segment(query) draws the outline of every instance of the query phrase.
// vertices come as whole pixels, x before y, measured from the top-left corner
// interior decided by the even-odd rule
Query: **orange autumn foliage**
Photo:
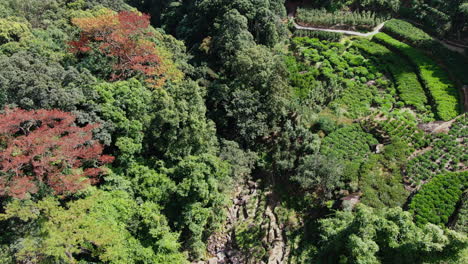
[[[57,110],[46,110],[28,111],[20,109],[5,109],[5,113],[0,115],[0,196],[8,196],[23,199],[28,194],[37,193],[40,188],[45,185],[51,188],[55,194],[64,194],[73,193],[84,188],[90,184],[95,183],[100,175],[104,172],[101,166],[113,161],[113,157],[102,154],[103,146],[92,140],[92,129],[97,128],[96,124],[83,127],[74,126],[75,117],[68,113]]]
[[[115,59],[113,66],[113,72],[109,79],[113,80],[120,80],[129,78],[137,75],[142,74],[150,85],[157,87],[161,87],[172,74],[171,65],[158,51],[156,44],[148,40],[151,35],[149,32],[150,23],[150,19],[149,15],[139,13],[135,12],[123,11],[116,14],[109,11],[105,14],[94,17],[78,18],[72,19],[72,23],[81,29],[81,34],[78,40],[70,42],[71,52],[84,54],[93,50]]]

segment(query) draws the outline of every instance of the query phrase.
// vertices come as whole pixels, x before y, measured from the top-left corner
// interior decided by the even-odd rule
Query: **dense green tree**
[[[5,0],[0,2],[0,107],[15,106],[34,110],[55,108],[74,113],[77,127],[97,122],[101,126],[85,136],[103,142],[104,152],[117,158],[99,184],[65,197],[31,196],[21,200],[0,198],[0,263],[187,263],[211,258],[213,237],[219,250],[222,236],[229,238],[225,253],[242,252],[245,262],[263,262],[280,251],[268,250],[284,241],[289,254],[282,262],[296,263],[466,263],[467,236],[423,221],[442,223],[465,232],[465,203],[457,200],[465,188],[457,189],[460,179],[438,184],[437,177],[427,183],[409,202],[410,212],[401,211],[409,195],[402,181],[404,170],[423,168],[428,176],[439,170],[463,170],[465,126],[461,117],[451,124],[450,133],[434,135],[415,128],[418,123],[434,120],[425,106],[414,109],[405,103],[426,98],[401,91],[397,71],[419,80],[413,69],[427,64],[418,59],[412,66],[391,49],[384,52],[369,43],[354,39],[339,42],[340,36],[314,32],[289,41],[285,6],[295,5],[291,1],[277,0]],[[306,5],[326,9],[310,11],[318,21],[333,20],[355,24],[375,25],[388,16],[410,17],[442,36],[462,38],[467,28],[466,0],[443,1],[437,0],[322,0],[302,2]],[[415,50],[430,36],[410,24],[387,22],[387,29],[394,24],[399,39],[410,40],[407,50]],[[446,66],[463,65],[463,59],[435,46],[438,52],[429,51],[435,62]],[[333,212],[334,199],[350,193],[362,204],[352,210]],[[13,160],[22,160],[16,150],[0,144],[0,154]],[[240,207],[240,221],[226,218],[230,206]],[[450,69],[454,78],[464,80],[463,70]],[[259,183],[237,192],[250,179]],[[234,192],[241,195],[234,206],[229,201]],[[384,64],[394,59],[399,62],[391,69]],[[445,84],[449,79],[438,78],[439,72],[434,72],[434,78]],[[47,139],[53,141],[65,137],[65,133]],[[50,165],[66,170],[59,161]],[[273,236],[284,240],[267,243]],[[147,82],[150,74],[158,84]],[[152,16],[141,15],[133,7]]]
[[[368,8],[375,11],[380,12],[387,11],[389,10],[395,12],[399,10],[400,6],[401,0],[357,0],[358,4],[362,7],[367,9]]]
[[[454,33],[460,37],[463,32],[466,32],[464,26],[466,22],[463,18],[463,12],[466,1],[462,0],[444,1],[414,0],[413,0],[410,7],[406,11],[407,15],[411,16],[422,22],[427,29],[440,36],[449,36]]]
[[[284,0],[237,0],[233,1],[229,0],[216,0],[202,1],[188,0],[181,2],[173,0],[132,0],[131,3],[133,3],[142,10],[151,14],[154,16],[153,21],[164,28],[169,32],[182,39],[186,40],[189,46],[198,45],[207,37],[221,34],[230,34],[227,32],[220,31],[218,26],[227,22],[223,20],[226,14],[235,10],[242,16],[247,19],[248,30],[259,44],[273,45],[281,40],[281,36],[285,36],[286,32],[286,26],[279,20],[287,14],[284,5]]]
[[[322,0],[315,3],[316,7],[325,7],[331,11],[352,9],[369,10],[377,12],[385,13],[390,12],[397,12],[399,9],[401,4],[401,0]]]
[[[296,181],[304,189],[315,193],[322,201],[333,197],[333,191],[342,185],[343,167],[337,159],[330,156],[324,156],[320,154],[310,155],[303,158],[297,168],[297,174],[292,177],[292,180]],[[332,166],[329,164],[335,164]]]
[[[72,67],[66,69],[58,63],[51,61],[46,58],[36,56],[26,52],[20,52],[9,56],[4,55],[0,57],[0,95],[3,95],[0,101],[0,105],[13,104],[25,109],[29,109],[46,108],[46,109],[57,108],[67,111],[72,111],[77,110],[78,106],[86,103],[86,98],[93,93],[90,87],[96,80],[86,71],[81,72]]]
[[[166,174],[162,173],[143,165],[137,164],[132,164],[126,172],[126,177],[131,181],[133,185],[133,189],[136,197],[140,197],[146,201],[150,201],[161,205],[165,205],[169,200],[173,193],[175,192],[176,186],[175,182],[169,178]]]
[[[16,18],[12,17],[5,18],[7,19],[0,18],[0,45],[13,41],[19,41],[30,36],[31,35],[30,26],[27,22],[21,22],[21,19]],[[20,21],[14,21],[18,19]]]
[[[182,236],[186,245],[191,251],[192,256],[196,259],[203,257],[205,250],[204,240],[215,230],[219,229],[220,225],[225,218],[224,207],[227,203],[228,193],[230,184],[229,173],[229,164],[212,155],[205,154],[200,156],[188,156],[172,169],[169,172],[170,177],[176,182],[176,193],[173,201],[166,209],[169,216],[177,225],[177,229],[182,231]]]
[[[92,87],[97,94],[94,104],[99,105],[99,115],[101,119],[106,121],[112,125],[113,144],[118,150],[118,156],[120,161],[128,161],[132,156],[141,152],[143,147],[143,139],[151,121],[153,105],[152,104],[152,92],[136,79],[111,83],[103,82]]]
[[[225,13],[222,19],[222,23],[220,23],[218,28],[217,33],[213,41],[215,44],[213,48],[214,52],[218,54],[219,58],[232,58],[237,52],[246,48],[252,47],[255,43],[252,34],[248,30],[248,19],[235,9],[233,9]],[[226,62],[230,62],[227,59]]]
[[[318,135],[311,132],[300,118],[296,117],[295,119],[287,120],[282,124],[281,129],[276,135],[272,137],[268,144],[271,157],[271,162],[275,171],[280,175],[289,176],[294,175],[298,166],[303,160],[305,158],[311,155],[318,153],[320,146],[320,139]]]
[[[220,145],[220,153],[219,155],[221,159],[229,163],[231,168],[231,172],[230,175],[234,182],[237,182],[248,179],[251,175],[251,173],[255,166],[258,159],[258,154],[249,150],[245,151],[240,148],[239,144],[233,141],[221,140]]]
[[[130,1],[126,0],[78,0],[73,3],[73,4],[80,5],[84,5],[84,8],[92,8],[96,6],[101,6],[117,11],[126,10],[130,7],[125,3]]]
[[[14,15],[26,18],[33,27],[38,27],[43,26],[51,22],[47,19],[59,19],[61,14],[63,14],[65,1],[61,0],[48,0],[44,1],[36,0],[29,0],[21,1],[11,0],[2,1],[2,6],[11,13],[7,13],[7,15]]]
[[[263,0],[259,1],[243,0],[235,0],[233,1],[226,1],[228,10],[232,9],[236,9],[248,19],[249,30],[255,38],[257,43],[265,45],[272,46],[279,42],[279,37],[285,34],[284,25],[282,25],[280,18],[285,16],[286,14],[284,6],[284,1],[280,0]]]
[[[221,80],[216,82],[210,87],[209,96],[209,104],[212,105],[213,117],[222,133],[228,138],[236,138],[244,146],[251,145],[260,137],[267,136],[275,127],[281,118],[287,114],[286,99],[289,95],[289,88],[285,80],[286,73],[286,69],[280,55],[272,52],[263,46],[251,46],[253,47],[238,51],[235,57],[230,60],[226,66],[229,74],[229,80]]]
[[[37,27],[50,26],[51,24],[64,22],[61,18],[68,15],[66,11],[75,10],[82,10],[91,9],[97,7],[105,7],[117,11],[124,9],[128,9],[129,7],[125,2],[125,0],[75,0],[71,1],[65,0],[26,0],[22,1],[12,0],[6,0],[1,2],[0,4],[2,12],[0,16],[5,16],[14,15],[26,18],[31,23],[33,27]]]
[[[400,208],[388,208],[378,211],[360,204],[354,212],[337,212],[335,217],[320,220],[320,239],[321,247],[318,259],[319,263],[437,263],[443,262],[453,263],[460,258],[459,254],[467,245],[468,241],[466,236],[451,230],[443,229],[431,224],[420,227],[416,226],[409,212],[405,212]]]
[[[5,213],[0,215],[1,224],[7,226],[3,231],[9,235],[11,246],[9,251],[16,262],[43,263],[76,263],[80,261],[97,261],[111,263],[185,263],[185,256],[178,252],[179,245],[177,241],[178,236],[170,230],[166,219],[159,211],[159,206],[149,202],[138,204],[122,191],[109,192],[90,190],[84,198],[69,202],[63,208],[55,198],[49,197],[37,202],[27,201],[21,202],[17,200],[7,205]]]
[[[154,154],[158,157],[167,161],[172,162],[180,160],[189,155],[196,155],[215,151],[214,146],[217,144],[215,135],[214,124],[205,117],[206,113],[206,107],[204,104],[204,97],[205,93],[204,89],[192,81],[186,81],[176,85],[170,85],[164,89],[158,89],[153,92],[154,117],[151,123],[147,137],[145,150],[149,154]]]
[[[205,254],[206,240],[212,232],[219,229],[221,224],[225,219],[225,208],[228,202],[228,196],[231,184],[230,176],[243,170],[247,170],[249,165],[238,165],[236,170],[232,171],[228,163],[210,154],[205,154],[198,156],[187,156],[172,168],[164,168],[159,161],[156,169],[137,163],[131,163],[125,168],[115,168],[112,174],[106,177],[105,189],[124,191],[133,195],[136,201],[157,204],[168,218],[170,223],[176,230],[181,232],[181,240],[193,259],[203,258]],[[238,175],[238,177],[245,177],[245,175]]]
[[[36,56],[27,52],[19,52],[10,56],[0,55],[0,106],[10,105],[20,107],[24,109],[59,109],[64,111],[73,112],[77,117],[77,122],[82,124],[91,123],[100,123],[101,127],[96,131],[96,137],[107,145],[111,143],[111,138],[112,124],[101,119],[98,113],[100,108],[91,102],[97,95],[93,87],[96,83],[96,79],[86,70],[78,70],[73,67],[65,68],[60,64],[43,57]]]

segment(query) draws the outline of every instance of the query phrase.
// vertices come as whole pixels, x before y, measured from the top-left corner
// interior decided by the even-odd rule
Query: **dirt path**
[[[442,40],[441,40],[434,38],[435,39],[440,43],[450,50],[456,52],[461,53],[459,54],[464,54],[464,49],[460,47],[453,45]]]
[[[295,28],[298,29],[314,31],[321,31],[339,33],[356,36],[367,37],[372,36],[380,32],[380,31],[385,24],[385,22],[382,23],[375,27],[372,32],[365,33],[354,31],[325,28],[321,28],[302,26],[296,23],[294,19],[294,13],[293,13],[288,14],[288,15],[293,23]],[[437,41],[443,45],[450,50],[462,54],[465,52],[463,48],[453,45],[442,40],[440,40],[436,38],[433,38]]]
[[[385,24],[385,22],[382,23],[377,26],[373,29],[373,31],[367,33],[363,33],[355,31],[342,30],[323,28],[309,27],[298,25],[292,17],[291,20],[293,23],[296,29],[308,30],[313,31],[322,31],[327,32],[342,33],[342,34],[358,36],[367,37],[372,36],[380,32],[380,31]]]
[[[453,119],[448,121],[438,121],[427,123],[422,123],[418,124],[418,128],[419,128],[425,132],[434,134],[441,133],[448,133],[452,125],[456,120],[456,118]]]

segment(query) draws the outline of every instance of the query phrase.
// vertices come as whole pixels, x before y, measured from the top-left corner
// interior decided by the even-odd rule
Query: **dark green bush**
[[[319,31],[315,31],[300,29],[295,29],[294,34],[295,36],[302,37],[318,38],[318,39],[331,41],[335,42],[339,42],[343,37],[343,34],[339,33],[331,32]]]
[[[361,160],[367,157],[371,152],[371,147],[379,143],[372,135],[365,132],[362,129],[358,124],[354,124],[349,126],[339,129],[332,133],[323,140],[320,152],[325,155],[331,155],[337,158],[351,160]]]
[[[401,40],[405,40],[418,47],[425,47],[429,48],[432,44],[433,38],[422,30],[414,26],[410,23],[402,20],[394,19],[390,19],[392,20],[387,21],[383,27],[383,31]]]
[[[425,184],[417,194],[413,198],[409,206],[410,210],[414,213],[416,222],[417,224],[422,225],[427,223],[440,224],[444,225],[448,223],[449,218],[455,211],[457,203],[461,197],[463,190],[467,188],[468,175],[468,171],[456,173],[452,172],[438,175],[432,179],[429,183]]]

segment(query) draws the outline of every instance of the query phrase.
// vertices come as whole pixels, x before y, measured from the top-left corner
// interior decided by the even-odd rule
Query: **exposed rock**
[[[354,193],[342,198],[341,201],[341,206],[343,209],[344,210],[349,211],[353,210],[356,205],[360,202],[360,198],[362,195],[362,193],[358,192],[360,193]]]
[[[249,181],[236,188],[232,200],[232,204],[228,210],[228,214],[223,232],[213,234],[209,237],[207,245],[207,250],[211,258],[203,263],[206,264],[279,264],[284,262],[289,254],[282,228],[283,227],[275,213],[275,208],[280,204],[277,197],[271,192],[260,192],[258,189],[259,184],[257,182]],[[235,232],[238,225],[246,222],[255,223],[256,226],[260,226],[262,237],[260,247],[268,254],[261,259],[251,258],[250,254],[257,255],[259,248],[252,248],[252,253],[245,249],[241,250],[236,243],[235,239],[236,235]]]
[[[343,189],[339,191],[339,195],[341,196],[345,196],[349,195],[349,191],[347,190],[343,190]]]
[[[267,238],[269,250],[268,251],[268,264],[279,264],[283,262],[285,254],[285,242],[282,231],[280,228],[278,219],[274,212],[275,208],[279,203],[271,193],[268,196],[268,202],[266,207],[265,214],[268,218],[269,222],[268,229],[268,234]]]
[[[383,151],[384,147],[384,146],[383,144],[380,144],[376,145],[375,149],[375,153],[379,154],[380,153]]]
[[[418,128],[419,128],[425,132],[430,133],[448,133],[449,130],[455,119],[445,122],[443,121],[437,121],[428,123],[424,123],[418,124]]]

